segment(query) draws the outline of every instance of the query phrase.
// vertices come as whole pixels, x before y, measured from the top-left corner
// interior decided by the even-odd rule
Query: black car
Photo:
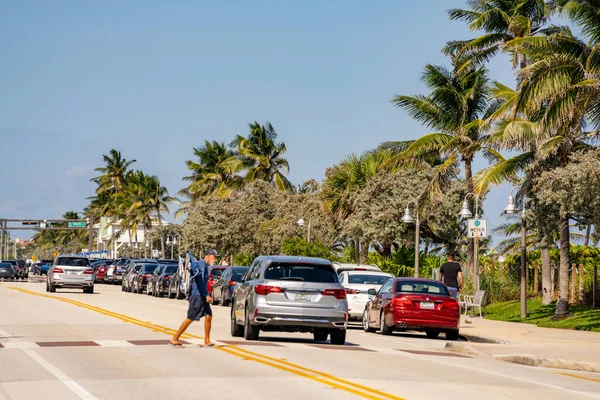
[[[170,277],[176,272],[178,267],[172,264],[163,264],[163,268],[161,269],[160,274],[156,275],[153,279],[153,286],[152,295],[156,297],[162,297],[168,293],[169,287]]]
[[[26,262],[23,260],[3,260],[2,263],[8,263],[12,265],[15,275],[15,279],[27,279],[28,277],[29,272],[26,267]]]
[[[142,294],[147,288],[147,286],[150,281],[152,275],[159,264],[155,263],[142,263],[138,273],[133,277],[131,284],[131,291],[135,293]]]
[[[154,296],[155,286],[156,280],[158,277],[162,272],[166,266],[165,264],[158,264],[158,265],[154,270],[150,276],[147,283],[146,288],[146,293],[149,297],[150,295]]]
[[[211,296],[215,305],[220,304],[223,306],[228,306],[231,301],[233,293],[238,283],[242,280],[248,269],[246,266],[230,266],[225,270],[217,281],[212,286]]]
[[[15,279],[16,276],[15,271],[12,264],[7,262],[0,262],[0,278],[5,279]]]

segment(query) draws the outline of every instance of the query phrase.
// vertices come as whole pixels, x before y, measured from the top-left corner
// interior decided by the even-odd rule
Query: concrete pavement
[[[118,286],[96,285],[96,294],[86,295],[76,290],[46,294],[42,283],[0,283],[0,399],[206,399],[210,398],[279,399],[344,399],[357,398],[380,399],[437,399],[441,398],[486,399],[514,398],[521,399],[551,398],[555,399],[600,398],[600,374],[577,373],[569,377],[561,371],[510,364],[490,358],[468,357],[445,350],[447,340],[441,339],[431,340],[420,334],[399,333],[386,337],[365,332],[358,326],[349,329],[347,346],[333,346],[326,343],[316,344],[308,334],[261,333],[261,340],[253,344],[229,335],[229,307],[214,306],[213,339],[227,346],[220,348],[200,348],[193,345],[202,342],[203,323],[193,324],[184,340],[191,344],[179,349],[169,347],[165,342],[185,317],[186,302],[121,292]]]

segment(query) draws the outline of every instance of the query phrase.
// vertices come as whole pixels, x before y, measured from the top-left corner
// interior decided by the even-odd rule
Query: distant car
[[[227,267],[225,266],[216,265],[214,266],[209,266],[209,272],[207,286],[207,292],[210,293],[214,284],[220,277]]]
[[[172,275],[177,271],[177,265],[169,264],[164,264],[165,267],[160,274],[154,280],[154,285],[152,294],[156,297],[162,297],[168,293],[169,287],[169,280]]]
[[[48,272],[46,292],[55,292],[57,288],[74,288],[83,289],[84,293],[93,293],[94,289],[94,271],[87,257],[83,257],[74,255],[62,255],[57,257],[54,263]]]
[[[449,290],[442,282],[428,279],[408,278],[394,278],[386,281],[379,290],[369,289],[369,293],[374,297],[366,305],[363,315],[363,329],[367,332],[373,332],[378,329],[382,335],[390,335],[394,330],[403,331],[425,331],[428,337],[436,338],[442,331],[448,340],[456,340],[459,336],[460,309],[459,304],[450,294]]]
[[[21,278],[24,279],[28,279],[29,274],[29,270],[27,266],[26,261],[21,259],[17,259],[17,264],[20,270]]]
[[[210,293],[213,300],[213,304],[217,305],[228,306],[231,300],[234,291],[238,283],[242,280],[248,269],[246,266],[231,266],[226,268],[219,279],[214,284]]]
[[[95,275],[95,282],[98,283],[103,283],[104,281],[105,275],[109,264],[109,260],[96,260],[98,261],[93,261],[92,260],[91,265],[94,269]]]
[[[285,256],[261,256],[254,260],[244,278],[238,285],[233,295],[231,311],[231,336],[242,336],[247,340],[258,340],[260,331],[311,332],[316,341],[325,341],[329,335],[332,344],[343,345],[346,339],[347,315],[348,308],[345,289],[340,283],[331,262],[326,259]]]
[[[41,260],[42,265],[41,268],[41,274],[46,275],[49,269],[52,265],[53,264],[53,260]]]
[[[374,265],[357,264],[345,263],[339,263],[335,262],[332,264],[335,270],[338,275],[342,272],[347,271],[355,271],[353,270],[362,271],[377,271],[381,272],[380,268]]]
[[[105,282],[111,284],[121,284],[124,278],[126,270],[129,270],[129,266],[135,263],[136,260],[132,260],[127,258],[123,258],[119,260],[113,260],[107,267],[106,271]]]
[[[158,263],[146,263],[138,264],[142,266],[141,267],[136,275],[134,275],[130,283],[132,293],[142,294],[147,288],[147,286],[154,271],[159,265]]]
[[[23,260],[3,260],[2,263],[8,263],[12,265],[14,272],[14,279],[24,279],[28,278],[29,273],[26,267],[25,261]]]
[[[136,264],[132,264],[127,266],[122,280],[122,291],[129,292],[133,291],[132,290],[132,283],[134,279],[137,275],[140,269],[141,269],[141,265]]]
[[[146,294],[150,296],[154,296],[155,297],[154,293],[156,281],[157,279],[165,268],[167,266],[164,264],[157,264],[157,265],[150,275],[146,287]]]
[[[42,273],[41,274],[42,263],[40,262],[35,262],[34,264],[33,262],[30,268],[30,272],[34,275],[41,275]]]
[[[0,262],[0,278],[9,279],[15,279],[16,275],[12,264],[7,262]]]
[[[348,305],[349,319],[358,320],[362,318],[364,309],[370,298],[368,292],[369,289],[374,289],[378,291],[381,286],[389,279],[394,277],[392,274],[374,271],[351,270],[341,272],[338,277],[341,284],[345,287],[347,296]]]

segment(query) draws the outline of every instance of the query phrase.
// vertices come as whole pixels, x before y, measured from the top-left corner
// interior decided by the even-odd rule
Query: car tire
[[[122,291],[125,291],[125,287],[126,286],[122,285]]]
[[[150,291],[150,285],[148,285],[146,290],[146,294],[149,296],[153,296],[154,295],[154,291],[152,291],[154,290]]]
[[[259,338],[259,334],[260,330],[259,329],[256,325],[252,325],[250,322],[248,308],[246,307],[244,322],[244,338],[247,340],[258,340]]]
[[[85,288],[84,287],[83,292],[87,294],[93,294],[94,292],[94,286],[89,286],[91,287]]]
[[[366,332],[371,333],[376,331],[376,329],[369,326],[368,321],[368,313],[366,309],[365,310],[363,313],[362,320],[363,330]]]
[[[56,292],[56,287],[50,283],[49,286],[49,292],[53,293]]]
[[[164,294],[160,288],[158,289],[157,289],[156,293],[156,297],[161,298],[165,297],[164,296]]]
[[[50,283],[46,282],[46,292],[49,292],[49,284]]]
[[[179,301],[180,300],[184,299],[185,295],[181,292],[180,284],[177,284],[176,289],[176,297]]]
[[[218,305],[219,303],[219,301],[215,298],[214,294],[214,290],[215,289],[211,290],[211,296],[210,296],[212,299],[212,305]]]
[[[327,341],[329,334],[328,332],[320,331],[315,331],[313,334],[314,341],[321,342]]]
[[[346,336],[346,329],[336,329],[330,332],[330,341],[332,345],[343,345],[345,344]]]
[[[241,325],[237,324],[236,319],[235,321],[235,316],[233,307],[232,306],[230,315],[231,314],[230,318],[231,322],[231,336],[234,337],[243,337],[244,335],[244,327]]]
[[[433,339],[438,338],[438,337],[440,333],[439,331],[427,330],[425,330],[427,337]]]
[[[175,299],[176,294],[172,292],[171,285],[169,285],[168,292],[168,298],[171,299]]]
[[[459,337],[459,330],[457,329],[455,330],[448,331],[445,333],[447,341],[448,340],[454,341],[457,340]]]
[[[392,333],[392,329],[386,324],[384,316],[384,315],[383,311],[380,316],[380,334],[383,335],[391,335]]]

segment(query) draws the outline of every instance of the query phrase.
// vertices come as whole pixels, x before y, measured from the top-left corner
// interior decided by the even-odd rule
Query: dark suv
[[[18,259],[20,260],[8,260],[0,261],[4,263],[9,263],[12,265],[15,272],[15,279],[28,279],[29,272],[27,267],[26,264],[25,260],[24,260]]]

